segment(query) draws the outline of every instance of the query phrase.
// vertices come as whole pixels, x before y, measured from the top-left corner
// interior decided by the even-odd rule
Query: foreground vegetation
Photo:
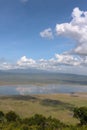
[[[75,126],[67,124],[62,123],[61,121],[55,118],[52,118],[51,116],[47,118],[44,116],[39,114],[35,114],[34,116],[26,118],[22,118],[14,112],[12,111],[7,112],[9,113],[2,113],[4,112],[0,111],[0,130],[87,130],[87,107],[82,107],[80,108],[74,108],[73,112],[73,116],[79,119],[80,123],[79,121],[79,124],[75,125]]]
[[[5,113],[10,112],[8,111],[13,111],[23,118],[34,116],[36,113],[41,115],[46,116],[47,119],[51,114],[52,116],[52,117],[57,119],[66,124],[71,124],[75,125],[75,124],[79,123],[79,120],[75,118],[73,118],[73,108],[78,107],[86,106],[87,108],[87,94],[85,93],[72,93],[70,94],[54,94],[38,95],[32,95],[20,96],[22,95],[14,96],[0,96],[0,110],[4,112]]]
[[[87,130],[87,94],[85,93],[73,93],[69,94],[56,94],[38,95],[30,95],[22,96],[24,95],[14,96],[0,96],[0,130]]]

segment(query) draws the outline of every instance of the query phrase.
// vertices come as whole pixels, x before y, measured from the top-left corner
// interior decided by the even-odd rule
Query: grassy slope
[[[37,95],[21,96],[12,96],[8,97],[10,96],[5,97],[7,96],[2,97],[1,95],[0,100],[0,110],[3,110],[5,112],[12,110],[19,114],[23,117],[27,117],[31,116],[36,113],[42,114],[46,116],[50,116],[51,115],[53,117],[57,118],[66,123],[68,122],[68,123],[72,124],[72,123],[74,124],[78,122],[77,120],[73,118],[73,114],[72,111],[73,107],[78,106],[78,107],[83,106],[87,106],[87,96],[84,92],[84,94],[78,93],[80,94],[76,93],[78,94],[55,94],[41,95]]]

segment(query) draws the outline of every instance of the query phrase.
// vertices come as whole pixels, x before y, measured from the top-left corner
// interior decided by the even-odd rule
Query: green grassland
[[[47,117],[51,116],[56,118],[64,122],[65,123],[71,124],[75,124],[78,123],[78,120],[74,118],[73,117],[73,111],[72,113],[73,108],[77,106],[77,107],[86,106],[87,106],[87,93],[73,93],[69,94],[52,94],[36,95],[32,95],[20,96],[22,95],[14,96],[0,96],[0,110],[4,111],[2,112],[7,112],[11,110],[16,112],[19,115],[24,118],[25,117],[30,117],[37,113],[37,114],[41,114]]]

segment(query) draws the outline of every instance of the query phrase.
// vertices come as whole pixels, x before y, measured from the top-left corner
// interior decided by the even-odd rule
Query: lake
[[[80,92],[87,92],[87,76],[77,75],[71,74],[67,74],[51,73],[22,73],[14,72],[16,73],[8,72],[0,72],[0,95],[17,95],[36,94],[42,94],[59,93],[63,93]]]
[[[48,84],[46,85],[41,86],[33,85],[22,85],[8,86],[0,86],[0,95],[21,95],[36,94],[45,94],[60,93],[67,93],[82,92],[87,92],[87,85],[81,85],[67,84],[63,85],[65,84]]]

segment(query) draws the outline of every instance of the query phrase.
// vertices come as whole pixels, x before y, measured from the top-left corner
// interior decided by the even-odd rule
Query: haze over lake
[[[23,73],[11,72],[1,72],[0,75],[0,95],[17,95],[36,94],[45,94],[50,93],[48,94],[57,93],[65,93],[82,92],[87,92],[87,76],[77,75],[71,74],[67,74],[51,73],[27,73],[21,72]]]

